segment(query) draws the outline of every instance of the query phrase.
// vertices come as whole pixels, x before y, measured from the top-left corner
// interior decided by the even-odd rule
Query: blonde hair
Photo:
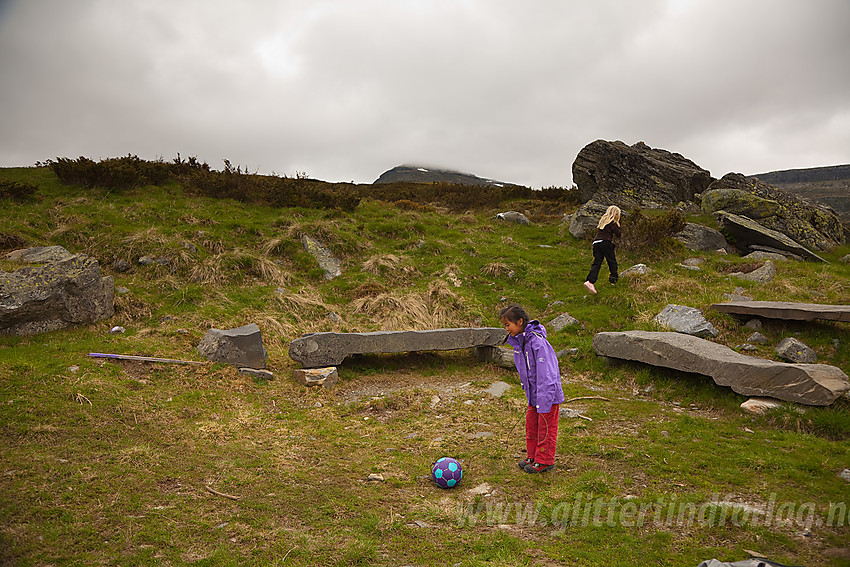
[[[601,229],[613,221],[615,222],[619,222],[621,214],[620,208],[615,205],[611,205],[600,219],[597,228]]]

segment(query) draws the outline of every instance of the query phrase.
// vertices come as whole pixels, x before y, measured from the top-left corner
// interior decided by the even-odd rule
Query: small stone
[[[557,358],[561,359],[562,358],[573,355],[578,354],[579,350],[578,348],[566,348],[556,353]]]
[[[338,378],[338,372],[336,367],[326,367],[324,368],[302,369],[297,369],[293,370],[293,377],[299,384],[310,387],[313,386],[321,386],[325,388],[331,388],[335,383]]]
[[[846,481],[850,482],[850,469],[843,469],[839,474],[838,476]]]
[[[755,332],[747,338],[747,343],[758,344],[767,344],[769,339],[759,332]]]
[[[367,478],[366,481],[382,482],[385,480],[382,474],[378,473],[370,473]]]
[[[130,293],[130,292],[129,288],[119,286],[115,288],[115,292],[122,295],[125,294]]]
[[[250,376],[255,378],[267,380],[271,380],[274,378],[274,374],[270,371],[263,369],[256,369],[247,367],[243,367],[238,369],[241,374]]]
[[[111,334],[122,334],[126,332],[126,329],[122,326],[114,326],[110,331]]]
[[[484,495],[489,494],[493,490],[492,486],[485,482],[471,489],[467,490],[467,493],[471,495]]]
[[[814,350],[794,337],[789,337],[782,340],[776,347],[776,352],[779,357],[794,363],[802,363],[813,364],[817,362],[817,355]]]
[[[741,409],[751,414],[758,415],[763,415],[773,409],[780,407],[782,403],[781,401],[773,398],[755,397],[747,400],[740,405]]]
[[[755,331],[760,331],[763,327],[761,320],[755,318],[750,320],[746,323],[744,325],[745,328]]]
[[[74,365],[70,367],[67,370],[73,373],[77,372],[79,370],[79,366],[78,365]]]
[[[740,345],[737,345],[736,349],[744,351],[749,352],[757,351],[758,347],[752,344],[746,343]]]
[[[439,396],[435,395],[431,398],[430,408],[431,406],[432,410],[434,408],[439,404],[441,400]]]

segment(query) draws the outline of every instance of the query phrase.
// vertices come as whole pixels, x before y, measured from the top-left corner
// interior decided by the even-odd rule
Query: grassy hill
[[[592,335],[603,330],[654,329],[652,319],[668,302],[698,307],[721,333],[717,341],[735,348],[752,332],[708,307],[740,285],[754,299],[846,304],[850,301],[850,266],[837,261],[850,246],[824,253],[830,264],[781,262],[776,279],[764,285],[728,279],[746,263],[740,258],[687,251],[675,242],[657,237],[651,247],[617,249],[621,269],[645,262],[654,272],[609,286],[601,277],[598,296],[587,296],[582,285],[591,260],[589,243],[576,241],[559,220],[576,207],[569,196],[545,199],[454,187],[431,188],[435,205],[419,203],[417,186],[354,187],[360,198],[349,211],[342,207],[276,206],[200,195],[174,180],[117,190],[61,183],[49,167],[0,169],[0,181],[35,187],[29,199],[0,199],[0,248],[56,244],[95,257],[120,288],[114,318],[94,325],[28,337],[0,337],[0,565],[93,564],[140,565],[695,565],[704,559],[743,560],[751,549],[788,564],[845,565],[848,536],[847,482],[837,475],[850,466],[850,400],[843,398],[827,409],[785,407],[765,417],[746,416],[738,407],[746,399],[706,378],[630,364],[608,365],[591,351]],[[515,301],[544,323],[567,311],[582,323],[549,336],[555,349],[579,349],[560,363],[567,400],[562,409],[556,470],[536,477],[520,472],[515,461],[524,456],[524,398],[515,372],[478,362],[468,351],[359,357],[340,366],[341,381],[331,390],[306,389],[292,382],[287,343],[306,332],[498,326],[498,310]],[[275,380],[250,379],[225,364],[189,366],[93,359],[87,353],[100,352],[202,360],[195,348],[210,327],[225,329],[253,322],[260,326]],[[818,351],[819,361],[850,370],[850,334],[846,323],[767,323],[762,331],[771,341],[754,354],[774,360],[773,346],[792,334]],[[329,282],[299,242],[304,233],[321,240],[342,262],[343,275]],[[431,462],[446,455],[460,459],[466,473],[459,488],[441,491],[428,480]],[[502,210],[524,211],[534,222],[526,227],[493,219]],[[744,505],[771,508],[771,519],[749,517]],[[676,266],[690,256],[704,259],[700,272]],[[497,380],[512,385],[502,398],[486,392]],[[297,179],[320,195],[322,182]],[[125,273],[112,269],[118,259],[134,266]],[[147,266],[138,264],[141,255],[164,260]],[[0,271],[20,267],[0,258]]]

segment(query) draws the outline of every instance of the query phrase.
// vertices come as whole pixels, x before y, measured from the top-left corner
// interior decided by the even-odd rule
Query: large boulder
[[[737,173],[730,173],[711,183],[701,200],[703,212],[710,214],[722,211],[750,218],[762,226],[783,234],[806,247],[818,250],[829,250],[838,245],[846,242],[845,232],[839,216],[830,207],[811,202],[799,196],[785,192],[773,186],[754,178],[749,178]]]
[[[765,246],[795,254],[811,261],[825,262],[825,260],[807,248],[783,233],[766,227],[745,216],[738,215],[724,211],[717,211],[716,214],[723,230],[732,237],[736,247],[747,252],[755,246]]]
[[[13,257],[21,261],[48,262],[44,265],[23,267],[11,273],[0,272],[0,334],[29,335],[66,328],[75,325],[89,324],[111,317],[113,313],[114,283],[111,276],[101,276],[100,267],[96,259],[83,254],[73,255],[60,247],[30,249]]]
[[[714,180],[708,172],[679,154],[660,149],[654,149],[641,142],[629,146],[620,141],[597,140],[584,147],[577,156],[572,167],[573,180],[577,185],[582,202],[592,199],[604,204],[616,204],[624,208],[653,208],[664,207],[693,200],[694,196],[705,191]]]
[[[656,366],[709,376],[719,385],[731,387],[734,392],[747,396],[770,397],[792,402],[820,406],[829,405],[846,392],[850,391],[850,380],[840,368],[822,364],[790,364],[763,359],[738,353],[726,346],[686,334],[670,332],[626,331],[597,333],[594,337],[591,345],[598,354],[606,357],[636,361]]]

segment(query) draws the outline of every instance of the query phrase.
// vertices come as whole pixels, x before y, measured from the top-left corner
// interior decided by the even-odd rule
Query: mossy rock
[[[732,189],[716,189],[705,192],[702,196],[701,210],[707,214],[712,214],[719,210],[723,210],[747,217],[755,220],[780,215],[782,211],[782,205],[776,201],[762,198],[742,190]]]

